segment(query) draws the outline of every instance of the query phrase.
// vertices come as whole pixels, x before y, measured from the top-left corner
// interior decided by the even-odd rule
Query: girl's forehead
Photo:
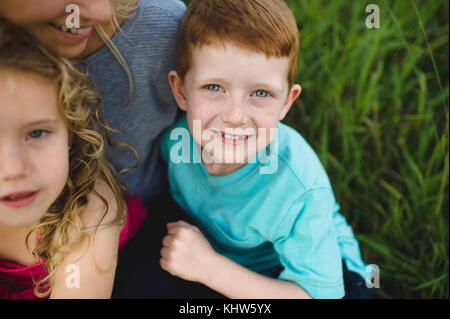
[[[0,121],[5,125],[13,125],[7,121],[14,121],[16,124],[37,121],[41,119],[60,119],[59,112],[56,85],[43,78],[40,76],[29,73],[13,71],[12,70],[0,69]]]
[[[49,96],[48,91],[49,91],[55,93],[49,95],[56,95],[56,83],[54,83],[45,77],[41,75],[28,71],[17,70],[13,68],[8,67],[0,68],[0,80],[4,86],[4,93],[8,93],[11,95],[17,95],[24,98],[28,97],[28,95],[45,96]],[[45,94],[40,94],[39,90],[47,91]]]

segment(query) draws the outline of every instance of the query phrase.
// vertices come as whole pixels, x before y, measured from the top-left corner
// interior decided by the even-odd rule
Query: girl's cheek
[[[52,147],[47,148],[40,157],[43,159],[40,163],[40,169],[41,173],[48,176],[48,182],[53,183],[56,185],[63,185],[67,179],[69,172],[69,148],[66,139],[64,144],[61,140],[61,142],[57,144]]]

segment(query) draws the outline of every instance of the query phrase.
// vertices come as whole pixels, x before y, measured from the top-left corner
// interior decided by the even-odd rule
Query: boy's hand
[[[160,263],[161,267],[172,275],[177,276],[183,279],[191,281],[195,281],[203,283],[208,280],[208,274],[211,270],[210,263],[213,259],[216,253],[198,228],[183,221],[176,222],[167,224],[168,234],[163,238]]]

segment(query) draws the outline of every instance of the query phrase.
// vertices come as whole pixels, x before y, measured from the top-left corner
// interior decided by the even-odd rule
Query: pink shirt
[[[0,299],[38,299],[34,294],[34,283],[44,278],[47,274],[45,267],[45,261],[27,267],[6,261],[0,260]],[[125,247],[143,223],[147,215],[147,210],[138,197],[130,197],[126,199],[127,211],[125,224],[120,233],[119,246],[119,253]]]

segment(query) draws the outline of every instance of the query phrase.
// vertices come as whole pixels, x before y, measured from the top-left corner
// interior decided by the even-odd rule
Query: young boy
[[[361,259],[358,243],[344,217],[338,213],[339,207],[335,200],[327,175],[314,152],[299,133],[280,123],[301,91],[301,87],[295,83],[299,45],[297,24],[293,16],[283,0],[194,0],[186,12],[180,26],[177,71],[170,72],[169,79],[174,96],[180,108],[188,114],[161,137],[161,152],[168,164],[171,195],[199,228],[182,221],[167,224],[168,232],[162,243],[160,266],[166,271],[185,280],[198,282],[230,298],[320,298],[365,297],[366,266]]]

